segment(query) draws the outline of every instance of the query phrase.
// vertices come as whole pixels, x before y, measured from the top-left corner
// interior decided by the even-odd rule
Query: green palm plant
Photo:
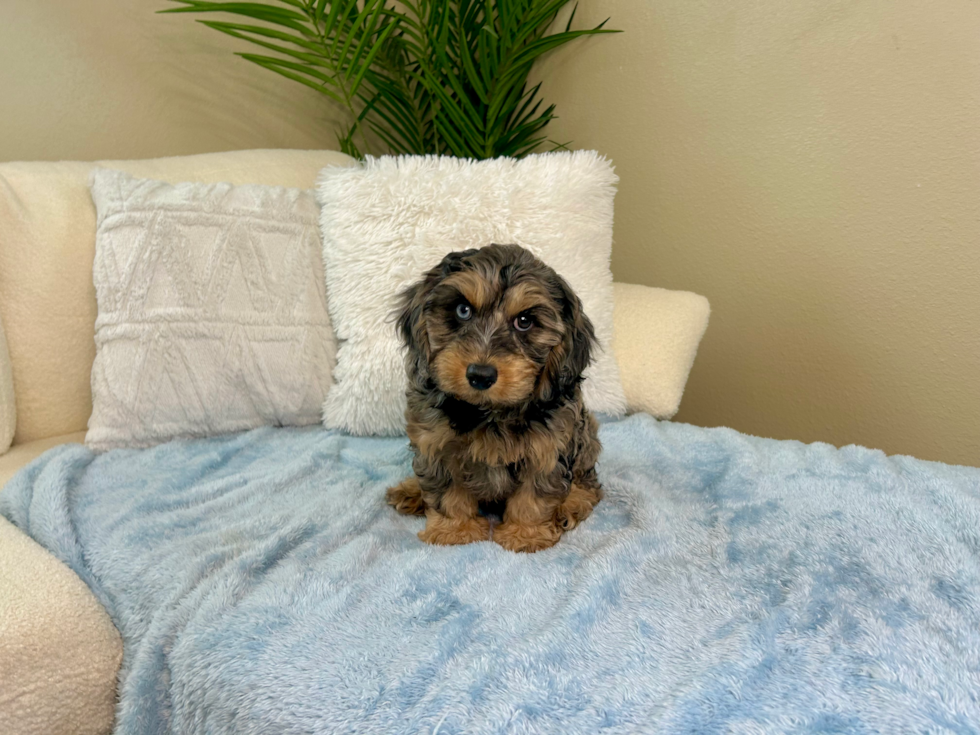
[[[372,152],[371,139],[380,140],[392,153],[439,154],[480,159],[502,156],[520,157],[531,152],[547,139],[543,131],[555,115],[555,105],[542,106],[539,84],[530,86],[527,80],[534,62],[543,54],[583,35],[618,32],[604,28],[605,22],[591,29],[571,30],[574,8],[564,30],[548,32],[568,0],[398,0],[389,4],[389,0],[265,0],[258,2],[171,0],[182,5],[160,13],[220,13],[246,17],[251,23],[199,20],[208,27],[258,46],[268,53],[238,53],[243,59],[314,89],[345,108],[350,122],[337,134],[341,150],[358,158]]]

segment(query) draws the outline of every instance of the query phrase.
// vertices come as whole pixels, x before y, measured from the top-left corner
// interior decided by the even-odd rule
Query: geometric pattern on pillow
[[[93,410],[85,443],[97,449],[147,446],[178,437],[196,437],[251,429],[263,425],[308,425],[320,422],[323,399],[330,386],[336,346],[327,311],[317,204],[311,191],[252,185],[169,183],[134,178],[122,172],[97,169],[89,182],[97,210],[96,252],[93,273],[98,304],[95,339],[97,351],[92,374]]]

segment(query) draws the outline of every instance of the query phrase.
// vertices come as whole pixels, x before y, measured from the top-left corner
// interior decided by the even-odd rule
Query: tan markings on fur
[[[442,494],[440,500],[440,511],[450,519],[470,519],[478,516],[478,503],[472,494],[461,487],[454,485]]]
[[[557,375],[560,365],[566,359],[567,354],[564,343],[559,343],[552,348],[547,358],[544,369],[540,372],[540,376],[535,391],[536,398],[541,399],[547,398],[550,395],[553,388],[550,376]]]
[[[553,302],[543,285],[532,281],[524,281],[513,286],[505,292],[503,300],[504,311],[509,321],[522,312],[533,307],[545,305],[553,308]]]
[[[528,470],[541,474],[550,474],[554,469],[561,451],[573,439],[578,413],[572,405],[552,416],[547,426],[534,423],[522,434],[492,431],[485,428],[475,431],[470,441],[469,455],[475,461],[491,465],[508,465],[524,460]]]
[[[481,429],[473,433],[470,442],[468,452],[470,458],[474,461],[493,466],[507,465],[520,461],[524,456],[525,443],[524,437],[506,433],[490,433],[485,429]]]
[[[458,486],[453,486],[439,497],[440,510],[430,506],[425,509],[426,528],[417,535],[423,542],[440,545],[449,545],[464,544],[489,539],[489,522],[478,514],[478,503],[472,495]]]
[[[538,367],[520,355],[514,354],[492,355],[488,362],[498,370],[498,377],[496,382],[489,390],[485,391],[489,400],[496,404],[505,405],[511,405],[519,403],[527,399],[533,389],[537,377]]]
[[[559,458],[560,448],[568,438],[559,434],[557,429],[550,431],[542,427],[535,427],[525,435],[525,459],[527,466],[540,474],[550,474],[554,469]]]
[[[459,545],[488,540],[490,534],[489,523],[486,518],[480,517],[462,521],[450,519],[430,508],[425,511],[426,519],[426,528],[417,535],[423,542],[436,545]]]
[[[567,497],[561,503],[556,512],[556,521],[559,527],[567,531],[572,529],[587,518],[600,500],[599,494],[596,490],[573,483]]]
[[[467,367],[479,358],[472,351],[459,344],[453,343],[440,352],[433,361],[433,374],[440,388],[446,392],[454,395],[463,396],[476,392],[469,385],[466,375]]]
[[[534,388],[538,372],[537,366],[522,356],[509,353],[485,355],[467,346],[454,343],[442,350],[433,361],[433,373],[440,387],[446,392],[478,405],[516,405],[527,399]],[[489,390],[479,391],[471,387],[466,377],[466,372],[469,364],[490,364],[498,370],[497,380]]]
[[[387,502],[399,512],[408,515],[423,515],[425,511],[425,504],[422,498],[422,493],[417,476],[413,476],[402,481],[399,485],[389,488],[386,494]]]
[[[447,420],[443,419],[436,423],[423,424],[413,418],[408,421],[407,432],[411,443],[425,456],[436,459],[449,442],[458,437],[452,429]]]
[[[472,271],[464,271],[450,275],[445,282],[456,287],[473,308],[479,310],[493,299],[494,293],[491,284],[477,273]]]
[[[487,539],[490,530],[488,522],[477,514],[477,499],[508,500],[503,523],[494,531],[494,541],[513,551],[535,551],[555,545],[563,532],[584,520],[603,495],[594,467],[601,447],[595,421],[584,408],[579,387],[552,384],[576,378],[570,371],[582,369],[586,353],[575,353],[576,341],[591,330],[576,298],[565,293],[563,302],[555,299],[551,289],[568,289],[550,269],[518,249],[467,256],[465,270],[442,278],[441,267],[427,273],[425,284],[449,285],[449,291],[440,291],[428,322],[417,313],[421,300],[407,314],[417,346],[406,362],[410,380],[407,415],[408,430],[420,479],[406,482],[388,491],[389,501],[402,512],[426,514],[426,527],[419,537],[430,543],[457,544]],[[443,392],[486,409],[485,420],[462,434],[453,430],[443,402]],[[465,377],[469,364],[494,364],[499,378],[487,391],[474,390]],[[574,396],[562,395],[560,404],[528,420],[526,410],[531,400],[556,400],[556,387],[574,388]],[[479,311],[466,326],[450,313],[457,307],[457,292]],[[519,283],[501,295],[501,267],[518,267]],[[514,332],[513,319],[524,310],[533,312],[534,328],[522,334]],[[561,455],[569,456],[571,467],[558,467]],[[415,294],[424,301],[425,290]],[[535,369],[545,359],[544,370]],[[439,390],[430,388],[430,377]]]
[[[567,437],[539,425],[531,428],[524,434],[499,433],[480,430],[474,433],[469,448],[469,456],[475,461],[494,466],[514,464],[522,460],[526,462],[528,469],[541,474],[549,474],[554,468],[558,459],[560,447],[567,441]]]
[[[516,552],[534,552],[548,548],[557,543],[563,531],[555,524],[556,511],[560,501],[555,498],[543,498],[536,495],[530,483],[524,483],[507,502],[502,524],[494,530],[493,540],[504,548]]]

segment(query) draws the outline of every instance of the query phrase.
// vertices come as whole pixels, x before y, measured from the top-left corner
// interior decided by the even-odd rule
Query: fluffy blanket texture
[[[603,425],[600,473],[608,495],[591,518],[552,549],[533,555],[514,555],[489,542],[454,548],[425,547],[416,537],[422,521],[399,516],[383,504],[383,489],[409,471],[405,439],[355,438],[318,428],[258,429],[248,433],[96,455],[82,446],[60,446],[24,469],[0,497],[3,513],[69,564],[103,601],[126,641],[116,730],[121,733],[586,733],[979,732],[980,724],[980,470],[934,464],[850,446],[844,449],[746,437],[730,430],[667,424],[640,415]]]

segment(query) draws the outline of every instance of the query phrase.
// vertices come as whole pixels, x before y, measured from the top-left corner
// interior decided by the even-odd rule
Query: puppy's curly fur
[[[580,383],[595,344],[593,328],[574,292],[557,273],[518,245],[495,245],[451,254],[400,295],[398,329],[408,349],[406,364],[409,379],[407,421],[415,475],[388,490],[387,499],[400,513],[426,515],[426,527],[418,536],[432,544],[461,544],[490,538],[489,522],[479,512],[480,503],[504,503],[503,522],[493,530],[493,540],[509,550],[531,552],[554,546],[564,532],[586,518],[603,495],[594,467],[600,452],[596,421],[583,404]]]

